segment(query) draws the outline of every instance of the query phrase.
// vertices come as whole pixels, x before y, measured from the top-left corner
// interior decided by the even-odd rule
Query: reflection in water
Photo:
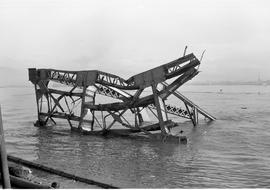
[[[84,135],[64,129],[62,125],[51,128],[39,128],[37,131],[37,137],[38,141],[37,145],[38,162],[50,165],[74,174],[109,183],[123,187],[168,187],[176,183],[174,175],[178,178],[177,183],[186,183],[191,184],[193,180],[192,175],[189,183],[188,173],[196,172],[196,167],[190,167],[190,165],[196,157],[197,151],[193,146],[185,145],[172,144],[157,142],[139,141],[134,139],[116,138],[107,138]]]
[[[193,129],[191,122],[181,124],[184,134],[188,136],[188,145],[165,144],[158,142],[137,140],[125,138],[105,138],[78,134],[70,131],[68,125],[59,121],[57,126],[45,128],[37,128],[32,125],[36,118],[35,96],[32,88],[10,89],[0,89],[0,99],[2,108],[7,148],[8,153],[28,160],[32,160],[81,176],[111,184],[121,187],[184,188],[260,188],[264,187],[269,188],[270,180],[269,176],[270,172],[270,131],[269,124],[270,104],[265,103],[270,101],[269,88],[260,89],[261,95],[256,94],[258,90],[256,86],[233,87],[227,86],[222,87],[224,92],[221,97],[217,92],[218,86],[185,86],[187,93],[183,93],[216,116],[218,120],[212,123],[206,123],[202,120],[199,126]],[[60,187],[88,188],[82,184],[64,181],[66,185]],[[53,176],[46,174],[51,181],[63,180]],[[244,106],[249,109],[240,109]],[[196,94],[192,89],[196,88]],[[21,96],[13,96],[20,94]]]

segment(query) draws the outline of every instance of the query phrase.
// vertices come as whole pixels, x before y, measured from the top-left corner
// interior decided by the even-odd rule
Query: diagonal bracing
[[[104,132],[110,130],[118,123],[132,132],[139,131],[149,135],[151,130],[160,130],[162,135],[169,135],[171,125],[170,121],[170,115],[173,115],[189,119],[193,122],[195,127],[198,123],[198,113],[211,120],[216,119],[176,90],[199,73],[198,68],[200,62],[192,53],[168,63],[138,74],[131,77],[126,80],[116,75],[96,70],[74,71],[70,71],[51,69],[43,69],[29,68],[29,79],[35,86],[36,99],[38,111],[38,118],[37,125],[47,125],[50,121],[55,124],[54,118],[66,119],[72,129],[86,130],[100,132]],[[151,127],[142,125],[146,119],[143,113],[147,108],[153,116],[159,122]],[[186,107],[180,107],[176,105],[166,104],[166,101],[173,95]],[[115,99],[113,102],[105,103],[104,96]],[[143,93],[147,87],[153,90],[150,94]],[[54,84],[62,84],[61,88]],[[158,88],[161,84],[162,88]]]

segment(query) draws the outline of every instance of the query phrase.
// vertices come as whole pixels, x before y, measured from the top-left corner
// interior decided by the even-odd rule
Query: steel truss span
[[[43,126],[51,124],[56,124],[55,118],[66,119],[71,129],[78,130],[93,134],[106,134],[111,131],[130,133],[142,133],[149,136],[154,136],[155,131],[160,130],[160,135],[163,139],[172,136],[170,130],[176,124],[170,120],[170,116],[179,117],[191,120],[195,127],[198,123],[200,114],[210,121],[216,120],[214,117],[177,91],[182,85],[193,78],[199,73],[198,68],[201,62],[191,53],[173,61],[133,76],[126,80],[116,75],[96,70],[70,71],[51,69],[43,69],[29,68],[29,80],[34,84],[35,88],[38,118],[36,125]],[[173,96],[178,99],[180,105],[172,105],[166,102]],[[127,130],[121,129],[113,129],[115,123],[119,123]],[[156,124],[149,124],[149,114],[153,115],[151,120],[157,120]],[[112,103],[104,103],[104,98],[112,101]]]

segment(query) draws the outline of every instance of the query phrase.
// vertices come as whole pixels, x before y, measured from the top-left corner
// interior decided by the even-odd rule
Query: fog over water
[[[191,85],[200,82],[269,80],[270,66],[270,1],[266,0],[143,0],[24,0],[0,0],[0,102],[2,110],[7,153],[84,177],[126,188],[270,188],[270,126],[270,85]],[[186,45],[188,46],[187,54],[193,52],[199,59],[204,49],[206,52],[200,66],[201,73],[178,90],[218,119],[213,122],[207,122],[201,117],[197,127],[193,127],[190,121],[173,117],[189,139],[187,145],[169,144],[159,142],[139,141],[127,138],[108,138],[78,134],[70,130],[66,121],[57,118],[57,125],[43,128],[34,127],[33,123],[38,119],[33,85],[28,79],[28,68],[50,68],[72,70],[99,70],[115,74],[127,79],[131,76],[181,57]],[[45,178],[45,182],[59,181],[62,188],[91,188],[85,184],[34,171],[35,175]],[[173,99],[171,105],[179,105],[179,100]],[[102,104],[106,99],[101,97]]]

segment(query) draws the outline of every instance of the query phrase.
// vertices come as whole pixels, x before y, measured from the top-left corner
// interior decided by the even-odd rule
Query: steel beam
[[[35,86],[38,117],[39,122],[46,122],[50,119],[55,123],[54,118],[59,118],[66,119],[72,129],[74,128],[83,129],[83,123],[89,124],[91,132],[96,132],[95,123],[99,126],[103,132],[110,130],[117,121],[126,128],[135,129],[150,135],[150,132],[141,127],[143,120],[140,110],[145,108],[149,108],[159,121],[160,128],[162,136],[168,136],[170,132],[165,123],[170,119],[171,114],[186,118],[191,119],[194,125],[198,125],[198,112],[213,120],[213,117],[176,91],[179,87],[194,77],[199,73],[198,68],[200,61],[192,54],[188,54],[178,59],[133,76],[126,80],[116,75],[96,70],[78,71],[71,71],[51,69],[37,69],[33,68],[29,69],[29,79]],[[176,105],[171,105],[164,103],[172,95],[174,95],[185,104],[186,109],[177,107]],[[73,87],[70,91],[47,86],[52,81]],[[110,103],[101,103],[95,100],[99,98],[99,94],[119,100],[118,102]],[[127,110],[130,110],[134,117],[135,126],[131,126],[131,121],[126,119]],[[152,93],[143,95],[143,91],[148,87],[152,89]],[[110,116],[114,119],[108,126],[105,119]],[[156,85],[160,84],[164,84],[164,89],[158,90]],[[97,111],[100,111],[102,122],[99,122]],[[78,112],[74,113],[74,107],[80,105]],[[47,104],[43,106],[42,99],[44,95]],[[164,83],[169,79],[174,79],[170,84]],[[89,96],[88,92],[90,87],[94,87]],[[74,91],[79,88],[80,92]],[[103,111],[108,115],[104,116]],[[78,121],[78,125],[73,123]],[[80,104],[76,101],[81,100]],[[156,109],[155,113],[152,109]]]

